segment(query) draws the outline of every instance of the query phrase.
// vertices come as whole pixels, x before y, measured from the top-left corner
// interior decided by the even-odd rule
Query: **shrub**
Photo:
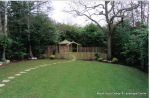
[[[22,60],[26,58],[28,54],[23,51],[20,51],[16,50],[18,51],[8,50],[7,51],[6,57],[11,60]]]
[[[46,54],[39,54],[41,55],[37,58],[41,59],[45,59],[46,58]]]
[[[55,55],[50,55],[49,58],[51,59],[55,59]]]
[[[99,58],[96,60],[101,61],[103,60],[103,58]]]
[[[100,56],[99,55],[97,52],[95,55],[95,59],[98,60]]]
[[[3,34],[1,34],[0,37],[0,46],[5,47],[6,48],[12,44],[12,39]]]
[[[102,60],[103,62],[107,62],[107,60]]]
[[[113,57],[112,62],[114,63],[118,62],[118,59],[115,57]]]

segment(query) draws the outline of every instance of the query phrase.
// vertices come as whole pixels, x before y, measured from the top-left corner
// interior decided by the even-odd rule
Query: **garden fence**
[[[106,59],[107,57],[106,50],[107,52],[106,48],[102,47],[79,47],[77,51],[78,52],[72,52],[69,48],[69,51],[66,50],[66,47],[61,47],[61,51],[59,48],[60,47],[53,45],[55,46],[49,46],[46,54],[48,55],[46,56],[49,56],[53,54],[57,57],[55,58],[64,59],[68,59],[72,58],[72,55],[76,57],[76,59],[89,60],[94,60],[95,58],[95,54],[97,54],[102,58]]]

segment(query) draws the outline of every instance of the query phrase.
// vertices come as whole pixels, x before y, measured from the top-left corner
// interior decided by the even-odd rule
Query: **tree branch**
[[[116,15],[114,11],[113,13],[114,15],[110,18],[110,22],[111,21],[115,20],[113,19],[117,17],[123,18],[124,17],[124,13],[128,11],[130,11],[139,7],[139,1],[137,5],[126,8],[123,8],[117,11]],[[119,16],[119,14],[120,14],[120,15]]]
[[[85,7],[85,8],[89,8],[94,9],[100,6],[104,9],[106,7],[102,4],[98,4],[94,6],[88,6],[85,4],[84,4],[80,1],[79,0],[79,4]]]

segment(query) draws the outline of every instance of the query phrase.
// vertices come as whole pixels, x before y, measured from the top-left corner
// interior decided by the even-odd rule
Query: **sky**
[[[66,10],[70,10],[69,7],[70,9],[69,3],[73,0],[52,0],[51,4],[53,9],[52,12],[49,13],[49,17],[56,21],[56,22],[68,24],[74,25],[74,24],[78,26],[84,26],[92,22],[92,21],[84,16],[75,16],[72,14],[70,14],[64,11],[66,8]],[[98,14],[101,12],[103,12],[101,13],[105,12],[103,8],[99,7],[96,8],[91,10],[91,9],[84,13],[85,14],[89,14],[89,12],[92,16],[91,17],[95,20],[102,26],[106,26],[107,23],[106,22],[105,16],[99,15],[100,16],[95,15],[95,13]],[[87,5],[85,6],[94,6],[96,4],[105,4],[103,3],[105,2],[101,1],[94,0],[94,3],[93,1],[87,2],[83,2]],[[81,11],[83,11],[84,8],[78,5],[74,5],[73,7],[78,10]],[[126,4],[129,2],[123,1],[122,1],[124,5],[125,3],[124,7],[125,7],[129,4]],[[111,9],[111,5],[108,5],[108,9]],[[121,18],[115,18],[115,21],[118,21],[116,20]]]
[[[75,16],[71,14],[64,12],[65,9],[70,7],[68,6],[69,0],[67,1],[68,0],[64,1],[66,0],[62,1],[64,0],[60,1],[56,1],[52,0],[52,5],[53,9],[52,13],[49,13],[49,17],[50,17],[57,22],[68,24],[74,25],[75,24],[79,26],[84,26],[92,21],[88,21],[86,17],[84,16]]]

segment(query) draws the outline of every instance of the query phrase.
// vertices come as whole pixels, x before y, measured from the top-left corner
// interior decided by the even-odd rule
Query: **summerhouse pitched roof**
[[[65,44],[69,45],[75,43],[73,44],[81,45],[73,41],[71,42],[65,39],[64,41],[58,43],[61,44]]]

